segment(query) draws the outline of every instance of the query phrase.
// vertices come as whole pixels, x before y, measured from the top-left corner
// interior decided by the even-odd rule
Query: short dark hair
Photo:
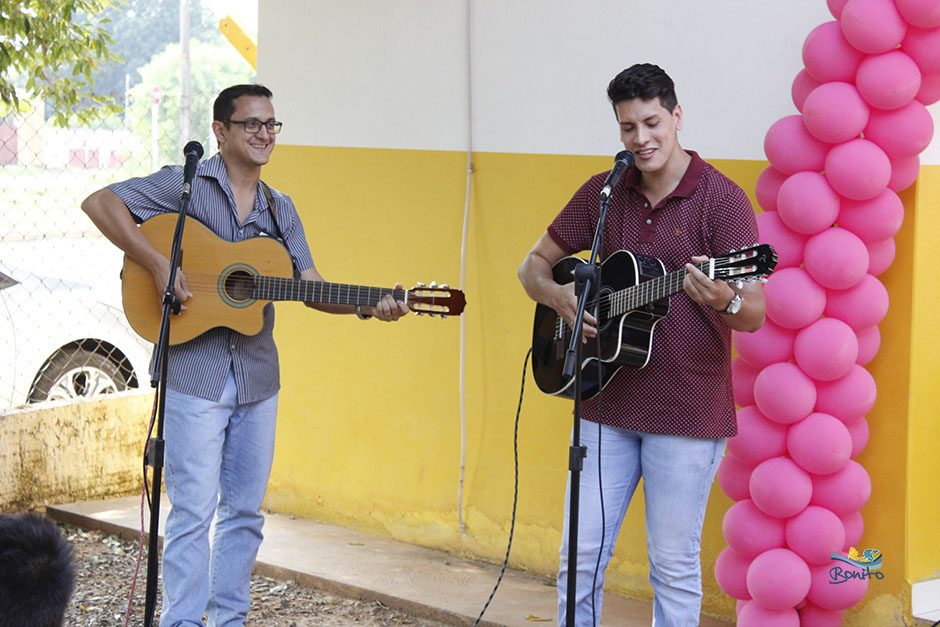
[[[213,109],[214,121],[228,122],[236,109],[234,101],[241,96],[253,96],[273,98],[272,91],[263,85],[255,84],[242,84],[230,86],[226,88],[219,93],[214,103]]]
[[[607,92],[609,100],[614,108],[620,101],[635,99],[650,100],[657,97],[662,107],[672,112],[678,103],[673,80],[657,65],[645,63],[634,65],[622,71],[610,81]]]
[[[62,625],[66,609],[74,587],[75,577],[71,546],[53,521],[35,512],[15,515],[0,515],[0,625],[27,625],[35,627],[57,627]]]

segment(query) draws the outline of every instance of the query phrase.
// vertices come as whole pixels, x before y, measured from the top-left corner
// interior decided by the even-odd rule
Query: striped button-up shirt
[[[274,307],[270,302],[263,309],[263,328],[257,335],[247,336],[223,327],[214,328],[187,342],[171,346],[168,355],[168,387],[179,392],[212,400],[220,399],[227,374],[232,370],[237,384],[237,400],[241,404],[267,399],[279,391],[280,383],[277,350],[273,339]],[[197,219],[223,240],[237,242],[260,236],[276,236],[278,230],[272,220],[260,182],[256,193],[254,208],[243,224],[239,221],[234,197],[221,156],[217,154],[199,165],[193,182],[188,216]],[[143,221],[158,214],[179,211],[183,177],[182,166],[169,166],[147,177],[130,179],[108,187],[121,198],[137,221]],[[314,265],[302,225],[294,205],[288,196],[271,189],[279,229],[296,271],[302,271]],[[151,377],[156,365],[151,363]]]

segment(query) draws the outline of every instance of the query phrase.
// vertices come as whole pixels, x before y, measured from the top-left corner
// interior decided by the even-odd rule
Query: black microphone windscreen
[[[186,157],[192,155],[199,159],[203,156],[204,152],[203,146],[197,141],[189,141],[184,148],[183,152]]]

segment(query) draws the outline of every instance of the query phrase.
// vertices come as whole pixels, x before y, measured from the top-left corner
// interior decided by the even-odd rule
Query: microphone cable
[[[479,624],[500,585],[507,568],[512,544],[517,509],[519,476],[518,451],[518,435],[519,421],[524,394],[526,373],[532,351],[531,346],[526,354],[523,367],[519,399],[515,418],[513,438],[514,468],[514,485],[511,521],[509,536],[505,557],[502,564],[498,578],[490,595],[480,613],[474,622],[473,627]]]

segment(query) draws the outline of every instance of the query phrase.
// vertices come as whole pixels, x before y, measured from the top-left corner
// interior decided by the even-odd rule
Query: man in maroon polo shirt
[[[615,540],[640,476],[644,479],[647,546],[654,597],[654,625],[698,625],[701,602],[700,538],[709,492],[728,437],[737,434],[730,371],[731,330],[753,332],[763,324],[765,308],[760,282],[739,286],[710,279],[691,264],[754,245],[759,240],[753,209],[742,189],[691,151],[684,150],[677,139],[684,120],[671,79],[659,66],[639,63],[618,74],[607,87],[624,147],[635,155],[635,164],[613,188],[605,225],[603,259],[621,249],[661,259],[668,273],[685,267],[688,271],[681,293],[671,298],[669,314],[656,325],[649,362],[643,369],[621,368],[604,389],[601,407],[596,396],[581,403],[581,443],[588,450],[581,477],[575,625],[596,625],[601,616],[603,574],[612,554]],[[553,281],[552,268],[562,257],[591,248],[599,215],[599,197],[607,172],[586,181],[530,250],[518,272],[528,297],[553,309],[572,326],[578,305],[573,282],[562,285]],[[568,566],[568,497],[566,493],[565,524],[558,581],[559,625],[565,625]],[[596,319],[586,311],[583,329],[588,342],[597,335]],[[598,477],[603,477],[603,517]],[[594,578],[599,552],[600,568]]]

